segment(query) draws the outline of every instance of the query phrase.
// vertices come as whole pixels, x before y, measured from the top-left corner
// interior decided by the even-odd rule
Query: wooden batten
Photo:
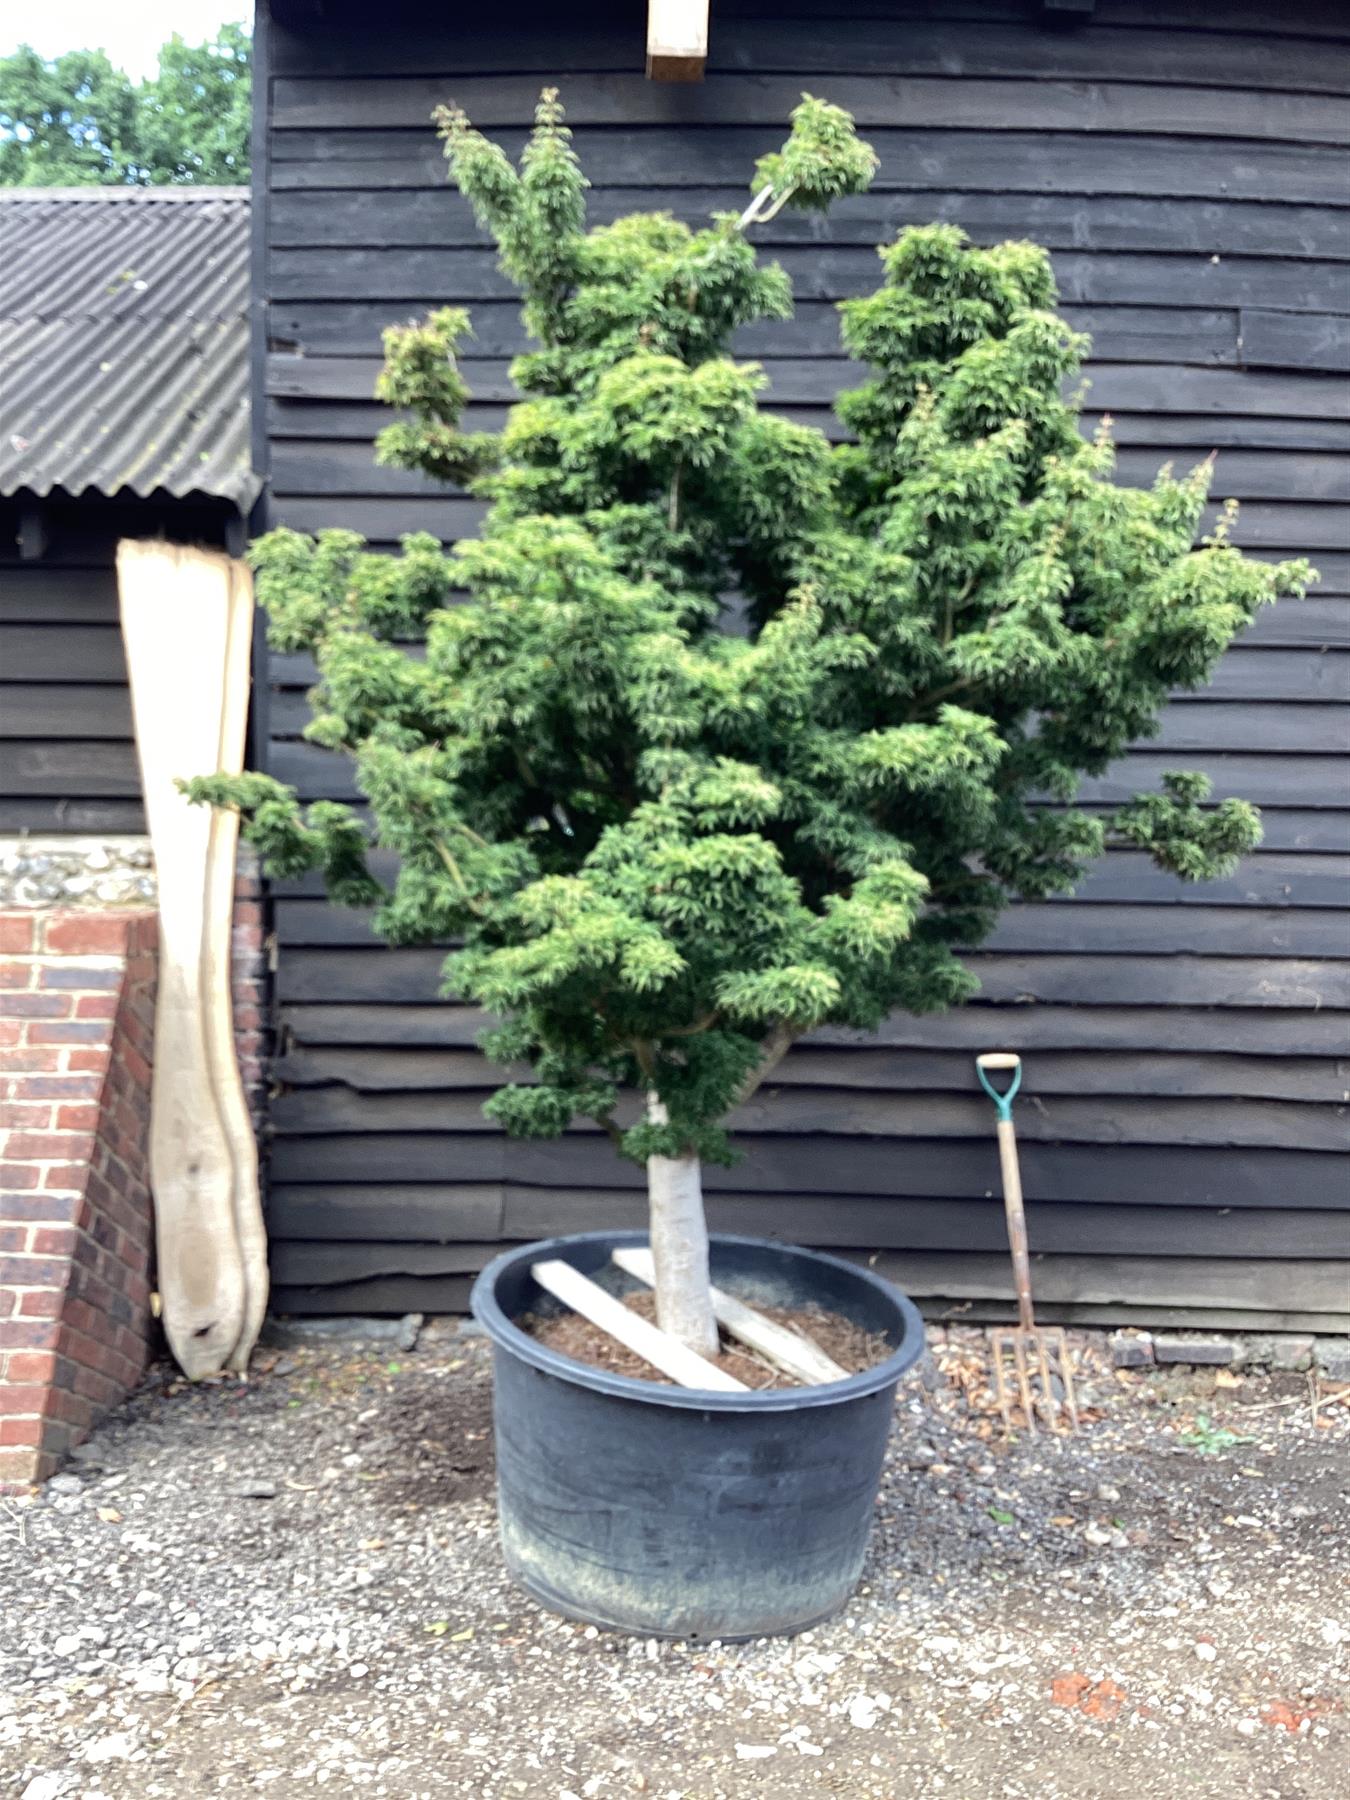
[[[171,1349],[184,1372],[195,1378],[246,1365],[266,1305],[267,1269],[255,1147],[233,1043],[229,970],[237,816],[190,805],[175,786],[182,776],[242,768],[248,700],[252,594],[247,570],[224,555],[153,541],[125,540],[117,548],[119,600],[145,809],[157,869],[160,921],[150,1152],[162,1317]]]
[[[649,0],[646,73],[650,80],[672,83],[699,82],[704,76],[708,46],[709,0]]]

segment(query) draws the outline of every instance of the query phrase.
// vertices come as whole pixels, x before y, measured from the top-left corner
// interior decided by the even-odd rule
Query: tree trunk
[[[650,1214],[650,1239],[654,1265],[657,1319],[660,1327],[703,1356],[716,1356],[720,1341],[711,1301],[707,1229],[702,1200],[700,1159],[693,1151],[675,1157],[653,1156],[647,1162]],[[667,1110],[654,1094],[648,1096],[648,1117],[655,1125],[668,1123]]]

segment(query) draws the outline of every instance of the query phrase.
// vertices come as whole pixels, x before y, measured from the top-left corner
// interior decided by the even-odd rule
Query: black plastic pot
[[[610,1263],[614,1248],[646,1242],[642,1233],[596,1232],[516,1248],[494,1260],[474,1284],[471,1307],[494,1343],[495,1409],[501,1532],[505,1560],[514,1578],[547,1607],[597,1625],[657,1637],[731,1640],[800,1631],[838,1611],[856,1586],[866,1546],[898,1378],[922,1353],[923,1327],[914,1305],[880,1277],[838,1258],[749,1238],[718,1236],[711,1242],[714,1283],[757,1305],[821,1305],[887,1337],[894,1349],[883,1362],[848,1379],[818,1387],[739,1393],[689,1390],[614,1375],[551,1351],[512,1323],[521,1315],[554,1307],[529,1274],[533,1261],[558,1256],[617,1293],[636,1285]]]

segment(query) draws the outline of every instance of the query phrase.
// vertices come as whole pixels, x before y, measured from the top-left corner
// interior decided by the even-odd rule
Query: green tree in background
[[[1109,842],[1136,847],[1185,880],[1222,874],[1260,838],[1256,811],[1183,771],[1113,812],[1075,804],[1081,785],[1155,730],[1170,691],[1203,687],[1227,646],[1263,605],[1306,584],[1308,567],[1248,560],[1232,544],[1226,508],[1198,544],[1212,464],[1136,489],[1114,485],[1110,438],[1084,442],[1065,390],[1088,347],[1057,315],[1049,257],[1032,243],[975,248],[951,225],[908,230],[881,251],[882,285],[841,305],[843,343],[867,378],[837,401],[848,443],[763,408],[764,369],[728,353],[737,328],[790,311],[786,273],[758,259],[748,230],[785,206],[818,208],[869,185],[876,159],[838,108],[804,99],[783,150],[759,162],[751,207],[694,231],[668,214],[638,214],[587,230],[584,179],[551,92],[518,168],[452,108],[440,114],[452,176],[496,241],[535,346],[512,366],[521,399],[498,435],[460,430],[468,389],[457,358],[468,316],[453,308],[390,332],[378,395],[404,413],[380,435],[379,459],[468,487],[489,504],[481,534],[448,554],[427,534],[406,538],[401,558],[370,554],[352,531],[272,532],[253,551],[275,648],[313,653],[319,670],[308,740],[349,756],[369,814],[327,800],[302,810],[293,791],[261,773],[191,781],[194,798],[237,807],[276,875],[319,869],[338,903],[376,905],[375,930],[395,944],[458,939],[445,986],[499,1018],[483,1048],[532,1076],[500,1087],[485,1109],[512,1134],[545,1138],[592,1119],[648,1174],[660,1323],[700,1351],[715,1348],[699,1160],[729,1158],[728,1122],[801,1035],[825,1025],[874,1030],[891,1011],[931,1012],[967,998],[979,984],[964,963],[1010,901],[1069,892]],[[392,882],[366,864],[372,842],[397,858]]]
[[[0,61],[0,186],[227,184],[248,182],[251,40],[243,25],[226,23],[212,41],[190,46],[176,35],[161,50],[158,74],[136,84],[100,50],[72,50],[48,62],[26,45]]]

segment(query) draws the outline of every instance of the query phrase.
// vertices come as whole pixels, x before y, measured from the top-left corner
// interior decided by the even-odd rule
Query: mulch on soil
[[[546,1347],[582,1363],[612,1373],[664,1385],[676,1385],[644,1359],[580,1315],[570,1311],[523,1315],[515,1324]],[[893,1348],[883,1334],[867,1332],[843,1316],[817,1306],[793,1309],[763,1305],[756,1308],[763,1316],[810,1340],[851,1375],[885,1360]],[[754,1391],[804,1386],[797,1377],[777,1368],[721,1331],[722,1353],[707,1360]],[[621,1296],[625,1305],[651,1323],[656,1321],[655,1296],[647,1289]]]

